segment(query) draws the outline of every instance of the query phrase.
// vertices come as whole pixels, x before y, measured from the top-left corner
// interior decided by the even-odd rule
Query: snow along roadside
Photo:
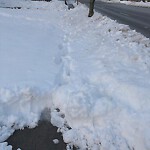
[[[109,149],[114,150],[119,149],[125,150],[127,149],[146,150],[150,148],[149,142],[150,134],[148,129],[150,122],[149,116],[150,108],[149,102],[150,96],[149,92],[150,84],[149,76],[150,62],[149,63],[150,42],[147,38],[130,30],[128,26],[117,24],[116,22],[104,17],[97,13],[92,19],[87,18],[87,8],[81,5],[70,11],[69,12],[62,2],[52,2],[49,10],[36,11],[34,15],[32,11],[25,10],[17,17],[17,10],[12,19],[22,18],[26,14],[27,16],[25,20],[29,20],[29,25],[33,24],[33,26],[38,23],[41,27],[41,35],[46,26],[57,26],[58,33],[62,33],[60,43],[56,44],[57,46],[49,51],[56,50],[56,54],[51,59],[58,65],[56,71],[57,75],[55,79],[50,76],[50,80],[55,81],[51,86],[44,85],[42,79],[40,84],[42,88],[37,87],[33,88],[31,83],[36,83],[32,78],[28,85],[32,87],[22,88],[13,88],[2,89],[0,94],[1,98],[1,129],[0,133],[2,141],[10,135],[14,129],[26,126],[34,127],[39,119],[40,113],[46,106],[51,108],[51,120],[53,124],[58,126],[63,133],[65,141],[78,146],[82,149],[100,149],[105,150]],[[10,12],[2,9],[1,16],[10,16]],[[53,38],[44,32],[47,39],[51,40]],[[54,62],[49,62],[50,67],[54,65]],[[18,106],[19,111],[15,111],[16,106]],[[18,119],[18,112],[22,115]],[[9,21],[6,17],[3,21]],[[67,129],[68,125],[73,129]],[[49,44],[45,48],[49,48]],[[36,64],[33,68],[36,69]],[[46,54],[50,52],[47,50]],[[57,111],[59,107],[60,112]],[[25,119],[19,120],[23,117]],[[49,17],[50,21],[47,21]]]
[[[137,2],[125,1],[121,1],[119,2],[127,5],[131,5],[141,7],[150,7],[150,2],[144,2],[140,1],[142,2]]]
[[[150,109],[149,104],[149,88],[150,80],[148,79],[149,73],[149,59],[150,55],[148,54],[150,50],[149,45],[150,41],[143,36],[130,30],[128,26],[120,25],[113,21],[105,17],[103,17],[97,14],[90,20],[78,18],[79,14],[84,14],[86,17],[86,12],[80,13],[80,8],[76,8],[79,12],[75,15],[74,9],[72,12],[72,17],[68,17],[66,23],[67,30],[74,28],[74,32],[70,31],[70,33],[67,37],[68,53],[64,60],[67,64],[63,74],[65,83],[56,90],[53,94],[53,102],[57,109],[57,107],[65,114],[65,118],[69,124],[73,129],[66,131],[61,130],[64,134],[64,138],[66,142],[73,142],[74,145],[78,145],[82,149],[123,149],[121,150],[130,149],[149,149],[148,138],[149,140],[148,125],[150,122],[148,113]],[[56,113],[54,113],[54,118],[52,114],[52,123],[59,126],[56,117]]]
[[[141,2],[127,1],[105,1],[103,2],[112,3],[121,3],[126,5],[130,5],[140,7],[150,7],[150,2],[145,2],[141,1]]]

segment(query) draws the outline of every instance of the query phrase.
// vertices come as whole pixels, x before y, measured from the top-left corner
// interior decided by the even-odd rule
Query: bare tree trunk
[[[94,4],[95,0],[90,0],[89,12],[88,17],[92,17],[94,14],[94,9],[93,11],[94,7]]]

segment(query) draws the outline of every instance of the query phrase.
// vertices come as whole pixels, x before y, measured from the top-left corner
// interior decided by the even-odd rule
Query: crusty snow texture
[[[108,18],[97,13],[91,18],[87,18],[88,8],[81,3],[72,10],[68,10],[62,1],[42,2],[32,2],[26,1],[21,3],[23,9],[8,9],[0,8],[0,149],[5,150],[11,150],[12,147],[3,142],[13,133],[15,129],[21,129],[28,125],[31,129],[36,126],[42,111],[47,108],[51,110],[51,114],[47,114],[47,118],[55,125],[59,127],[59,131],[63,133],[64,141],[68,143],[67,150],[71,149],[73,144],[77,146],[82,150],[150,150],[150,48],[150,40],[132,30],[127,26],[119,24]]]

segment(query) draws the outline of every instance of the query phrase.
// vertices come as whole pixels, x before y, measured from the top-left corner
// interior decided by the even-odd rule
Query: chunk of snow
[[[53,142],[54,144],[58,144],[59,142],[59,140],[58,139],[54,139]]]

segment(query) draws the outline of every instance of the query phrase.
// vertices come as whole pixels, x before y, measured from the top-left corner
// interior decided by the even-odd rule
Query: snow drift
[[[140,34],[133,31],[127,26],[119,24],[102,15],[97,13],[91,18],[87,18],[88,10],[85,6],[80,4],[72,10],[68,10],[63,2],[54,1],[49,3],[41,2],[30,2],[30,9],[26,9],[26,3],[22,3],[22,10],[0,9],[0,106],[0,147],[11,149],[11,146],[7,146],[7,143],[3,143],[16,129],[28,126],[31,128],[36,126],[42,111],[46,108],[51,109],[51,118],[49,118],[53,124],[59,127],[59,131],[63,133],[64,142],[70,143],[66,149],[70,149],[73,144],[77,146],[81,149],[104,150],[150,150],[150,130],[149,132],[150,121],[150,41]]]

